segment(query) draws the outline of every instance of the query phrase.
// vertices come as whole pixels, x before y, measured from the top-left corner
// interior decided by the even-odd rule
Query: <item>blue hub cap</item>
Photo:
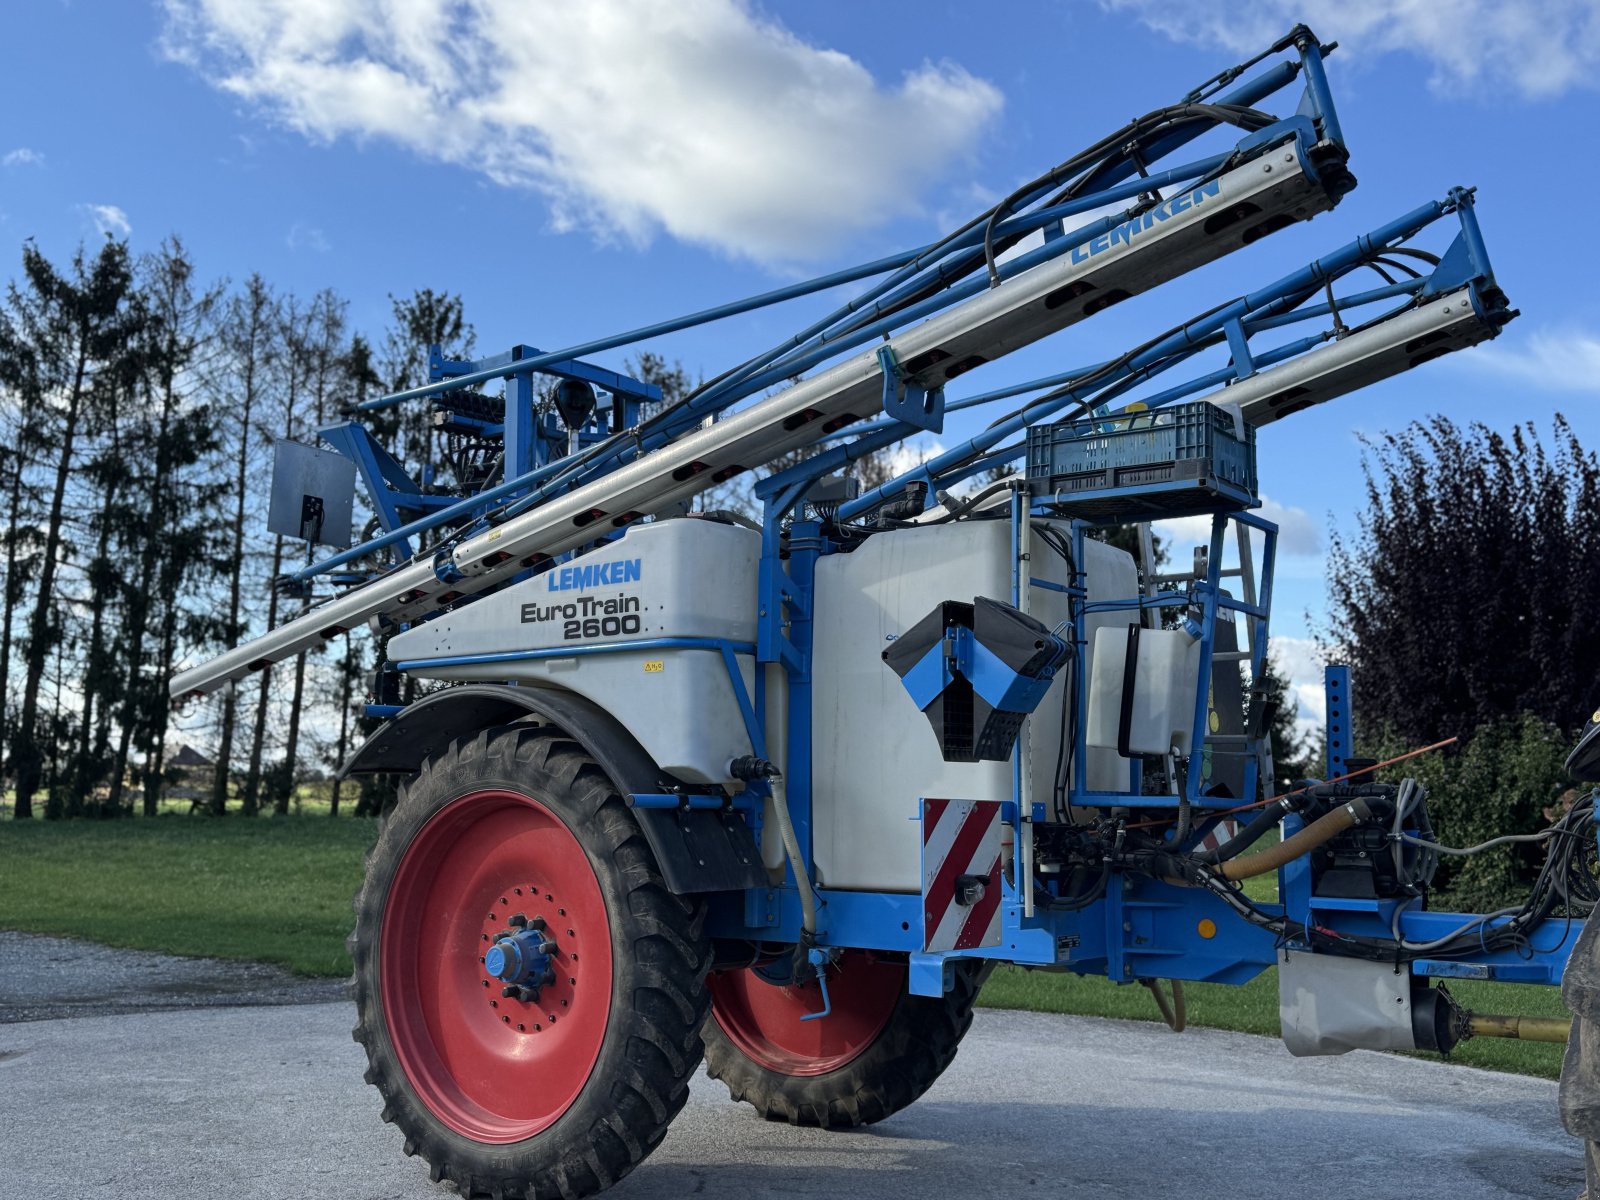
[[[537,988],[546,981],[551,968],[550,952],[556,948],[541,929],[521,928],[499,937],[483,956],[483,965],[489,976],[506,985]]]

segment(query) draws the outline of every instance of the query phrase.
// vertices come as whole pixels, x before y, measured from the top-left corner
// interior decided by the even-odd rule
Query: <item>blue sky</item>
[[[349,298],[356,327],[379,330],[394,295],[424,286],[461,292],[485,353],[522,341],[553,349],[925,241],[1063,156],[1269,42],[1298,18],[1343,44],[1328,65],[1360,187],[1333,213],[1287,231],[972,377],[972,391],[1105,357],[1239,290],[1257,286],[1458,183],[1478,185],[1481,220],[1501,283],[1524,315],[1495,343],[1271,426],[1260,438],[1261,487],[1286,528],[1275,626],[1299,683],[1314,678],[1303,642],[1322,606],[1327,529],[1348,527],[1360,498],[1358,431],[1387,430],[1435,411],[1501,428],[1565,411],[1587,445],[1600,448],[1600,295],[1589,205],[1599,178],[1592,149],[1600,103],[1600,11],[1592,0],[1543,3],[1203,0],[1181,9],[1135,0],[980,5],[888,2],[740,5],[728,0],[538,4],[493,0],[172,0],[167,4],[45,0],[9,7],[3,27],[14,53],[0,82],[0,249],[30,237],[55,257],[109,229],[142,250],[180,233],[207,274],[240,278],[257,269],[278,287],[305,293],[330,285]],[[809,310],[789,307],[732,326],[667,338],[653,348],[709,375],[803,323]]]

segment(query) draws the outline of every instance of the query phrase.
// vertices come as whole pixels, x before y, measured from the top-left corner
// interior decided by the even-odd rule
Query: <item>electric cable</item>
[[[1277,118],[1245,106],[1199,103],[1185,103],[1155,110],[1129,123],[1078,154],[1019,187],[992,208],[984,228],[983,259],[993,287],[1000,282],[993,235],[995,224],[1028,196],[1082,171],[1086,180],[1116,161],[1133,161],[1139,138],[1168,130],[1173,125],[1208,118],[1210,125],[1231,124],[1253,132],[1273,123]],[[1046,208],[1074,197],[1077,193],[1070,187],[1047,203]],[[1115,156],[1105,153],[1116,150]]]
[[[1558,835],[1559,831],[1554,826],[1537,833],[1517,835],[1503,835],[1471,847],[1461,848],[1451,847],[1403,833],[1396,835],[1396,840],[1432,850],[1438,853],[1455,856],[1471,856],[1500,845],[1519,843],[1533,843],[1547,841]]]

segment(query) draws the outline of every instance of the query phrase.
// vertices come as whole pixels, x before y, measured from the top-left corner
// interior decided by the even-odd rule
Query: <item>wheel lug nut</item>
[[[509,985],[502,988],[500,993],[502,997],[507,998],[518,997],[521,990],[519,987]]]
[[[528,926],[528,920],[525,914],[519,912],[513,915],[509,920],[509,925],[514,928],[522,928]]]

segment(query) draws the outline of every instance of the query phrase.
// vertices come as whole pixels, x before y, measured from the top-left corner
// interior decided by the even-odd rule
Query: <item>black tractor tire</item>
[[[382,1119],[400,1128],[406,1153],[424,1158],[434,1181],[450,1180],[464,1197],[502,1200],[576,1200],[616,1184],[653,1151],[686,1101],[689,1081],[703,1057],[701,1034],[710,1002],[704,981],[711,958],[703,905],[670,893],[629,806],[603,770],[570,738],[553,728],[519,723],[456,740],[405,784],[367,859],[365,882],[355,898],[356,924],[350,939],[358,1022],[352,1034],[368,1053],[366,1079],[383,1097]],[[587,946],[610,942],[606,967],[579,966],[567,908],[549,934],[563,946],[552,952],[552,971],[564,977],[510,1016],[499,1011],[451,1002],[416,1011],[409,995],[432,986],[489,1005],[500,981],[469,977],[486,960],[466,961],[477,949],[484,902],[440,918],[437,892],[450,871],[489,873],[466,849],[468,837],[499,835],[484,822],[508,819],[497,810],[474,826],[462,823],[491,796],[518,815],[533,797],[541,824],[531,836],[561,841],[557,821],[581,848],[599,891],[584,894],[587,911],[606,914]],[[484,1034],[483,1021],[505,1021],[506,1037],[525,1026],[550,1040],[523,1049],[549,1049],[576,1081],[566,1108],[530,1118],[549,1122],[530,1136],[477,1135],[440,1117],[471,1086],[469,1070],[439,1072],[436,1064],[452,1062],[445,1036],[429,1041],[439,1015],[475,1017],[474,1038]],[[511,1055],[495,1079],[505,1111],[522,1119],[543,1081]],[[583,874],[575,851],[551,853],[516,879]],[[548,901],[536,880],[529,895],[505,887],[509,909]],[[560,1011],[568,1025],[543,1024],[545,1011],[567,1003],[556,987],[571,982],[571,1008]],[[600,982],[587,994],[580,986],[603,968],[611,979],[603,1010],[591,998],[607,991]],[[470,946],[462,955],[424,954],[432,944]],[[397,933],[385,942],[385,914],[393,906]],[[402,919],[423,910],[411,938]],[[501,837],[498,847],[531,845]],[[531,856],[506,848],[519,865]],[[405,986],[385,982],[400,972]],[[450,985],[434,980],[455,971]],[[586,1001],[597,1015],[580,1013]]]
[[[941,998],[914,996],[902,989],[887,1022],[874,1040],[855,1059],[827,1073],[810,1075],[790,1074],[755,1061],[729,1037],[712,1013],[704,1032],[707,1074],[725,1083],[733,1100],[749,1104],[766,1120],[829,1130],[848,1129],[881,1121],[913,1103],[927,1091],[954,1060],[960,1043],[972,1023],[975,1000],[993,965],[970,960],[956,964],[953,987]]]

